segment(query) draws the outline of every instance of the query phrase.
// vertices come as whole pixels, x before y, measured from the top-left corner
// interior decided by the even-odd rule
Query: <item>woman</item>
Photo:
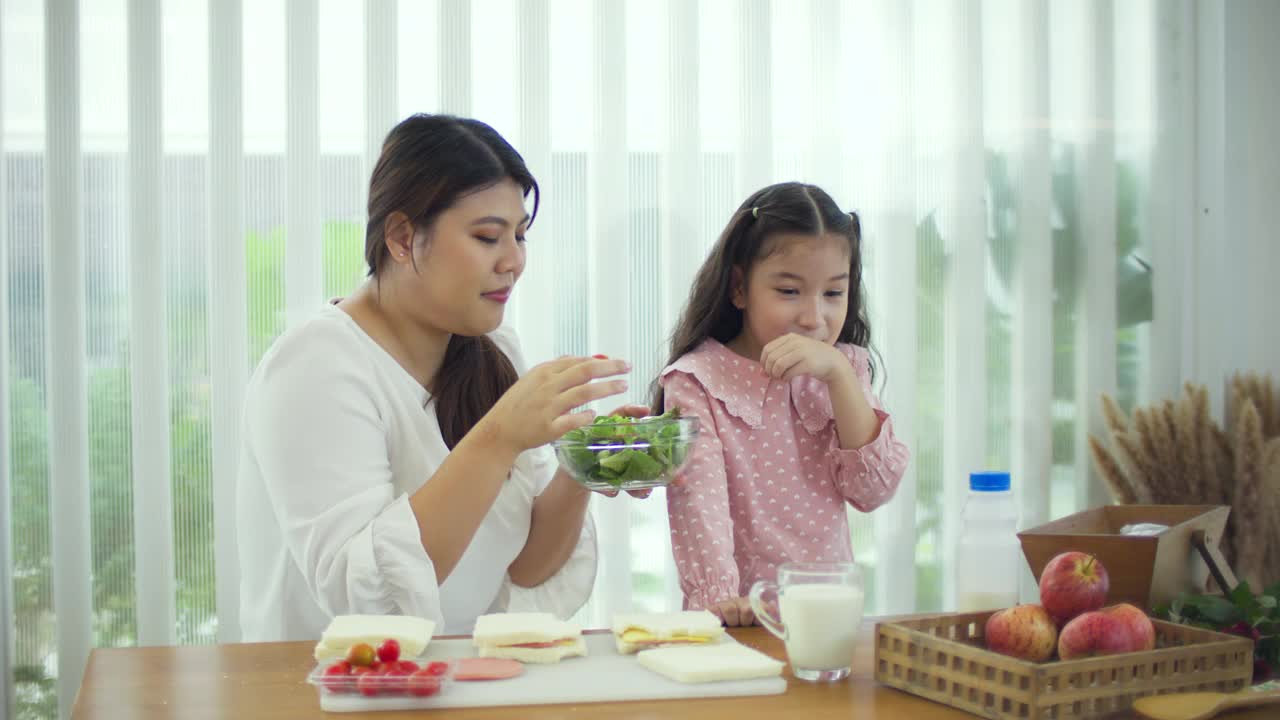
[[[525,233],[533,219],[523,204],[531,192],[536,215],[539,189],[519,154],[492,128],[475,120],[416,114],[389,133],[371,179],[365,253],[370,279],[352,295],[282,336],[264,356],[248,387],[237,498],[243,637],[250,641],[317,638],[334,614],[408,614],[435,619],[446,633],[469,633],[477,616],[491,611],[539,608],[568,617],[587,599],[595,576],[596,552],[593,527],[585,520],[589,494],[557,467],[545,444],[593,418],[575,407],[625,391],[628,365],[621,360],[564,357],[526,372],[514,334],[500,326],[505,305],[525,266]],[[646,408],[626,405],[619,412],[641,416]]]

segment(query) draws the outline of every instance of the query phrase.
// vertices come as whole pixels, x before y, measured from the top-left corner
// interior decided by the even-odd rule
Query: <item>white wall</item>
[[[1197,307],[1192,314],[1192,379],[1207,384],[1216,394],[1212,407],[1221,409],[1221,391],[1226,375],[1239,370],[1267,371],[1280,380],[1280,40],[1280,3],[1275,0],[1221,0],[1198,3],[1197,119],[1198,217],[1191,281]]]

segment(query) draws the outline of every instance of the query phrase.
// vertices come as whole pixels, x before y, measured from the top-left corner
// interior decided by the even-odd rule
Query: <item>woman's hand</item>
[[[791,333],[778,337],[764,346],[760,360],[766,373],[771,377],[788,381],[800,375],[808,375],[828,384],[838,380],[854,379],[853,369],[847,358],[832,345],[796,334]]]
[[[591,410],[572,411],[593,401],[619,394],[628,390],[628,381],[621,379],[598,382],[593,381],[623,374],[631,369],[630,363],[620,360],[566,356],[534,367],[507,390],[481,421],[485,432],[503,447],[516,453],[546,444],[572,430],[592,422],[595,415]]]

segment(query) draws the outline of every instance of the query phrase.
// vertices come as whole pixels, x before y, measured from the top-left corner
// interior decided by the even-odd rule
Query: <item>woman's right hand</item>
[[[591,410],[572,411],[590,402],[625,392],[628,387],[627,381],[620,378],[599,383],[593,380],[613,377],[630,371],[631,365],[623,360],[567,356],[535,366],[506,391],[481,422],[485,429],[498,443],[516,453],[546,444],[572,430],[592,422],[596,414]]]

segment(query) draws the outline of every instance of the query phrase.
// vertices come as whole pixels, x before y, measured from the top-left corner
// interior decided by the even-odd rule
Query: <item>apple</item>
[[[1144,612],[1132,605],[1125,603],[1098,610],[1085,612],[1069,621],[1059,634],[1058,643],[1058,655],[1063,660],[1148,650],[1155,647],[1154,626]]]
[[[985,626],[984,635],[987,648],[998,653],[1034,662],[1044,662],[1051,658],[1057,643],[1057,628],[1047,611],[1039,605],[1025,604],[998,611],[989,617]]]
[[[1123,625],[1129,630],[1132,640],[1132,651],[1147,651],[1155,648],[1155,628],[1147,614],[1137,607],[1128,603],[1123,603],[1104,609],[1100,612],[1108,613],[1118,618]]]
[[[1097,610],[1104,606],[1109,588],[1109,579],[1105,568],[1093,555],[1077,551],[1069,551],[1056,556],[1044,567],[1039,580],[1041,605],[1047,610],[1059,628],[1081,613]]]

